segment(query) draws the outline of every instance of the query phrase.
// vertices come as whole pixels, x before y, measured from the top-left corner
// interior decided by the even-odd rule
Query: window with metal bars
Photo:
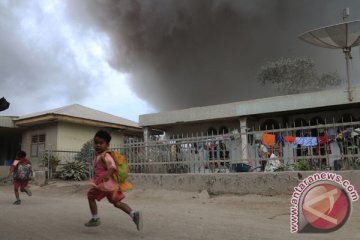
[[[35,135],[31,136],[31,157],[38,157],[40,153],[44,151],[45,150],[45,146],[46,136],[45,134],[38,134],[40,135]]]

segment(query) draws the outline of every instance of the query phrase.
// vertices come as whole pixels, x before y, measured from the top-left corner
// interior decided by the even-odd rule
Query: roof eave
[[[122,124],[111,123],[100,121],[70,116],[58,114],[51,113],[38,116],[27,118],[19,119],[15,120],[15,124],[18,126],[24,126],[22,127],[31,126],[52,122],[65,122],[81,124],[92,126],[101,127],[112,128],[137,132],[138,131],[142,131],[140,127],[122,125]]]

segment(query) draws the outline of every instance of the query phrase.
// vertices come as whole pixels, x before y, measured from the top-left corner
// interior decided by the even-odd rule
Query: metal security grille
[[[280,170],[293,170],[300,161],[305,162],[311,170],[343,170],[360,168],[360,157],[359,153],[360,139],[360,122],[348,122],[346,123],[320,124],[312,126],[291,127],[258,131],[249,131],[245,133],[241,133],[236,129],[225,134],[210,135],[174,136],[167,139],[144,142],[132,142],[114,149],[124,153],[127,157],[132,172],[137,173],[224,173],[246,170],[241,168],[242,162],[251,167],[249,171],[263,171],[268,163],[275,159],[281,163]],[[263,140],[263,135],[273,135],[275,139],[274,144],[266,145]],[[292,137],[295,142],[286,142],[286,137]],[[315,140],[316,142],[305,144],[304,140]],[[262,145],[266,147],[266,154],[261,149]]]
[[[147,141],[129,139],[126,144],[119,146],[112,146],[111,150],[119,151],[126,156],[132,173],[151,173],[174,174],[197,173],[225,173],[254,171],[329,170],[341,170],[360,169],[360,122],[348,122],[344,123],[320,124],[306,126],[281,128],[275,129],[253,130],[242,133],[237,128],[221,134],[197,134],[182,136],[168,136],[162,139],[158,138]],[[79,151],[45,150],[43,154],[49,154],[59,160],[58,171],[65,162],[78,160],[86,161],[89,167],[89,173],[91,178],[94,152],[90,149],[85,160],[79,155]],[[270,144],[266,137],[270,137]],[[309,140],[308,144],[305,140]]]

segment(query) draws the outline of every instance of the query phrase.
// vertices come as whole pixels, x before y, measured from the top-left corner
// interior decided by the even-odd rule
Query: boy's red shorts
[[[113,192],[105,192],[95,188],[93,188],[88,191],[87,195],[89,199],[94,199],[98,201],[102,200],[105,197],[107,197],[108,201],[113,204],[114,204],[120,201],[125,198],[125,195],[120,191],[118,191],[115,195],[115,197]]]
[[[24,180],[16,180],[14,179],[13,181],[14,189],[17,190],[20,188],[20,190],[24,190],[27,186],[28,185],[28,181]]]

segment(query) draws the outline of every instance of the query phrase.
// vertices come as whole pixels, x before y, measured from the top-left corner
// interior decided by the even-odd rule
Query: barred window
[[[41,152],[45,151],[45,147],[46,135],[44,134],[40,134],[42,135],[35,135],[31,136],[31,157],[38,157]]]

